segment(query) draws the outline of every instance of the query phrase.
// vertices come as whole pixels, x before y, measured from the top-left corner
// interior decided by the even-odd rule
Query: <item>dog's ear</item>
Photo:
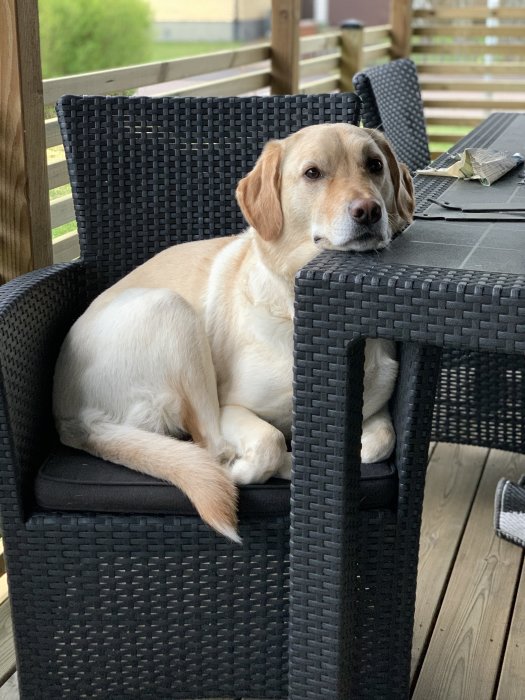
[[[245,218],[264,240],[268,241],[276,239],[280,236],[283,225],[283,217],[280,200],[281,167],[282,147],[280,141],[270,141],[264,148],[252,171],[238,183],[236,194],[237,200]]]
[[[396,203],[400,217],[408,224],[412,222],[415,206],[415,197],[412,176],[407,166],[402,163],[397,163],[400,171],[400,182],[396,194]]]
[[[415,206],[415,198],[412,178],[408,167],[404,164],[399,162],[396,157],[389,142],[382,133],[371,129],[366,130],[379,146],[386,157],[395,193],[395,202],[398,215],[401,220],[407,224],[411,223],[413,217]]]

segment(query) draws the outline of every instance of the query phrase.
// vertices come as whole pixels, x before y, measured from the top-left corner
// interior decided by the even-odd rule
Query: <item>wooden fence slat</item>
[[[489,8],[485,7],[473,7],[455,8],[451,7],[430,9],[413,10],[413,17],[418,19],[423,18],[427,19],[448,20],[464,19],[483,20],[488,18],[511,19],[525,19],[525,8]]]
[[[302,55],[306,53],[315,53],[326,50],[330,50],[340,46],[341,40],[341,36],[339,31],[335,31],[301,37],[299,39],[300,54]]]
[[[390,58],[390,43],[385,43],[376,45],[368,46],[363,49],[363,62],[365,66],[370,62],[374,61],[380,58]]]
[[[104,94],[172,81],[219,71],[241,67],[266,60],[270,57],[270,45],[266,43],[251,47],[217,52],[196,56],[102,71],[75,75],[43,81],[45,105],[53,103],[63,94]]]
[[[461,137],[465,135],[463,132],[461,133],[455,133],[457,134],[451,133],[443,134],[429,133],[429,141],[433,143],[454,143],[458,141]]]
[[[49,190],[51,190],[64,185],[69,184],[69,176],[66,160],[62,160],[49,164],[48,165],[48,176]]]
[[[416,43],[412,44],[412,53],[421,54],[450,54],[457,55],[466,54],[489,55],[505,55],[509,56],[516,55],[525,55],[525,44],[505,44],[501,43],[495,44],[472,44],[455,42],[451,44],[422,44]]]
[[[483,38],[490,37],[514,37],[523,38],[525,30],[525,25],[509,25],[487,26],[482,24],[473,26],[453,26],[443,25],[421,26],[414,26],[412,32],[413,36],[436,37],[458,36]]]
[[[448,97],[440,100],[426,98],[423,94],[423,103],[426,108],[466,109],[475,109],[494,110],[496,104],[498,111],[510,111],[517,110],[521,111],[525,110],[525,100],[503,100],[499,97],[496,103],[490,99],[460,99],[456,98],[452,99]]]
[[[525,94],[525,80],[506,81],[496,80],[461,80],[447,79],[435,80],[421,79],[419,80],[421,90],[450,91],[489,92],[520,92]]]
[[[366,46],[379,43],[386,41],[391,42],[391,26],[389,23],[384,25],[380,25],[363,28],[364,36],[364,45]]]
[[[49,119],[45,121],[45,139],[47,148],[53,147],[58,145],[62,145],[62,140],[57,118],[54,119]]]
[[[457,698],[463,700],[488,700],[493,697],[494,683],[498,669],[500,654],[503,647],[522,555],[521,549],[495,536],[493,525],[493,507],[496,484],[502,476],[515,480],[525,471],[525,456],[491,450],[481,480],[436,624],[421,670],[412,700],[427,700],[431,698]]]
[[[480,119],[475,117],[450,114],[446,116],[440,116],[426,115],[425,119],[427,126],[431,125],[435,125],[458,126],[458,125],[470,127],[476,126],[480,121]]]
[[[78,232],[74,231],[59,237],[53,241],[53,263],[68,262],[80,256],[80,252]]]
[[[318,75],[329,72],[338,71],[341,57],[340,52],[336,52],[327,56],[323,56],[307,59],[303,59],[299,62],[300,68],[300,75],[301,79],[308,76],[314,75]]]
[[[335,76],[307,82],[300,83],[299,90],[300,94],[315,94],[335,91],[339,89],[340,85],[339,75],[335,75]]]
[[[75,218],[74,211],[73,200],[71,195],[67,195],[56,199],[52,201],[50,206],[51,212],[51,226],[53,229],[71,221]]]
[[[431,74],[436,74],[445,75],[449,70],[454,76],[467,75],[518,75],[525,76],[525,62],[518,62],[498,61],[498,63],[484,64],[473,62],[457,61],[444,63],[445,62],[426,62],[417,64],[418,75]]]
[[[213,96],[217,97],[243,94],[256,91],[268,87],[270,84],[271,76],[267,69],[260,70],[221,79],[216,79],[192,85],[187,87],[164,93],[161,96],[193,96],[197,97],[206,96]]]

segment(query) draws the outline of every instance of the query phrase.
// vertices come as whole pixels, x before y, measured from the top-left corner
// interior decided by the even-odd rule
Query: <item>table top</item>
[[[423,220],[417,219],[380,255],[384,263],[432,266],[462,270],[479,270],[488,272],[525,273],[525,221],[508,222]],[[516,168],[487,188],[478,181],[458,180],[452,177],[426,176],[416,176],[415,183],[418,214],[443,215],[451,216],[457,212],[447,211],[428,200],[434,197],[461,206],[509,206],[525,208],[525,185],[518,182],[524,179],[522,166]],[[476,147],[504,151],[512,154],[516,152],[525,153],[525,113],[494,113],[454,147],[453,152],[459,154],[467,147]],[[437,162],[438,167],[445,167],[454,161],[449,157],[443,155]]]

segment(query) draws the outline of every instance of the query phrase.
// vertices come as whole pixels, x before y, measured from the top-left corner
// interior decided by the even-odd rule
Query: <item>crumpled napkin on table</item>
[[[417,170],[416,173],[422,175],[445,176],[455,177],[459,179],[479,180],[482,185],[489,186],[508,172],[524,161],[517,156],[513,156],[503,152],[476,148],[466,148],[459,157],[458,161],[446,168],[435,168],[429,167],[422,170]]]

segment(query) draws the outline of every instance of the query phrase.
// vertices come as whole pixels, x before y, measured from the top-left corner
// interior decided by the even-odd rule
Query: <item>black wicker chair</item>
[[[284,136],[306,125],[327,121],[358,122],[359,106],[354,94],[263,98],[190,98],[64,97],[58,108],[72,183],[82,255],[79,261],[53,266],[15,279],[0,290],[0,501],[22,698],[177,698],[231,696],[278,698],[288,693],[289,485],[280,481],[242,490],[240,508],[241,548],[209,531],[175,488],[58,445],[51,414],[51,386],[55,359],[65,332],[97,293],[163,248],[177,242],[240,231],[245,225],[233,198],[236,181],[251,169],[266,139]],[[360,526],[349,531],[352,577],[351,652],[333,659],[361,698],[379,698],[404,697],[407,688],[411,632],[411,614],[397,625],[401,605],[413,606],[413,597],[398,585],[404,561],[395,547],[398,479],[392,464],[362,469],[362,478],[354,493],[359,494]],[[420,418],[406,411],[414,402],[404,400],[425,385],[413,383],[420,358],[407,354],[396,421],[400,434]],[[323,449],[333,450],[328,427],[328,449],[321,438],[316,453],[317,482],[331,490],[330,457],[323,457]],[[295,601],[317,580],[314,569],[305,589],[299,582],[308,569],[297,567]],[[425,463],[428,437],[422,428],[416,464]],[[318,427],[313,431],[298,417],[299,434],[318,441]],[[309,630],[295,628],[294,640],[311,638]],[[360,415],[355,414],[354,432],[360,430]],[[295,457],[304,454],[300,436]],[[338,504],[328,501],[324,507],[331,512]],[[295,487],[299,504],[302,492],[298,481]],[[300,541],[298,517],[294,542]],[[329,405],[325,420],[334,422]],[[323,648],[323,633],[314,640]],[[336,439],[347,445],[343,432]]]
[[[392,144],[399,159],[413,171],[426,167],[430,162],[430,155],[420,88],[415,64],[409,59],[398,59],[363,71],[355,75],[353,79],[356,92],[362,100],[362,119],[364,127],[382,129]]]
[[[525,418],[525,360],[516,355],[506,355],[498,358],[482,353],[448,349],[443,352],[441,375],[435,402],[433,439],[502,449],[521,453],[525,452],[525,420],[515,420],[519,413]],[[362,122],[364,127],[381,129],[394,146],[397,156],[413,170],[425,168],[429,163],[430,157],[421,96],[415,64],[409,59],[400,59],[359,72],[353,79],[356,91],[362,101]],[[450,163],[449,155],[445,154],[436,160],[437,167]]]

